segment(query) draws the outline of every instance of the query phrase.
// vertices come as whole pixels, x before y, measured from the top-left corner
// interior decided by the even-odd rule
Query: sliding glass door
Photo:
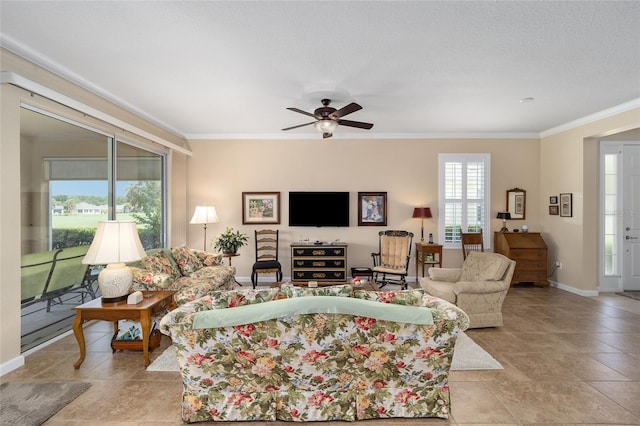
[[[116,191],[116,217],[129,217],[137,221],[140,238],[145,249],[156,248],[164,246],[164,228],[163,224],[164,212],[164,176],[163,157],[159,155],[126,143],[117,142]]]
[[[64,257],[72,257],[70,263],[79,263],[94,236],[99,221],[111,219],[131,219],[136,221],[145,249],[164,247],[165,239],[165,155],[161,152],[155,152],[141,144],[117,139],[114,135],[63,118],[26,105],[21,112],[21,179],[22,199],[21,203],[22,265],[22,351],[26,350],[70,329],[74,313],[70,308],[99,295],[96,283],[85,276],[81,265],[76,273],[58,278],[54,272],[56,263]],[[47,273],[35,274],[36,270],[45,270],[48,264],[54,267]]]

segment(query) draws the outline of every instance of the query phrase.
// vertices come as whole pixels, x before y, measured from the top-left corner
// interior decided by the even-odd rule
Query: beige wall
[[[290,276],[289,243],[303,239],[329,241],[338,239],[349,244],[348,267],[372,265],[370,252],[377,251],[378,232],[383,229],[404,229],[413,231],[419,241],[420,221],[411,217],[414,206],[430,206],[435,217],[425,221],[425,235],[431,232],[437,241],[438,205],[438,153],[491,153],[491,216],[506,208],[506,189],[519,187],[527,190],[526,221],[510,221],[510,228],[526,223],[532,231],[539,230],[539,141],[535,139],[482,139],[341,140],[337,138],[324,141],[320,137],[312,140],[191,140],[190,144],[194,155],[188,159],[188,211],[192,212],[197,204],[215,205],[221,222],[207,226],[209,240],[229,226],[240,229],[251,237],[249,246],[240,249],[241,256],[233,259],[239,281],[248,280],[255,257],[253,232],[263,226],[242,224],[242,191],[281,191],[281,224],[273,227],[281,230],[280,259],[286,276]],[[350,191],[350,228],[324,228],[288,227],[288,192],[298,190]],[[357,227],[357,196],[358,192],[380,191],[388,193],[388,227]],[[204,242],[202,226],[189,225],[189,245],[200,248]],[[461,250],[445,250],[444,266],[459,266],[462,261]],[[501,220],[492,219],[492,231],[500,229]],[[415,267],[412,259],[410,267],[414,276]]]
[[[14,362],[14,369],[22,361],[18,359],[20,353],[20,204],[20,111],[19,107],[20,97],[20,91],[10,86],[0,85],[0,205],[0,273],[0,366],[6,363]]]
[[[640,127],[640,109],[636,109],[542,138],[540,144],[540,186],[541,190],[539,203],[541,226],[544,238],[548,245],[550,263],[556,260],[563,262],[563,268],[554,273],[552,280],[562,285],[575,288],[583,294],[595,294],[598,288],[599,264],[598,250],[599,232],[598,210],[599,202],[599,139],[603,137]],[[573,193],[573,217],[549,216],[547,212],[548,206],[548,197],[562,193]]]

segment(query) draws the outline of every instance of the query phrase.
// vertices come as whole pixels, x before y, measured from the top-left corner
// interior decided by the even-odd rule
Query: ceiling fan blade
[[[315,115],[297,108],[291,107],[289,107],[285,109],[292,111],[315,118],[319,118],[315,116]]]
[[[329,118],[333,119],[337,119],[362,109],[362,108],[359,104],[355,103],[350,103],[344,107],[330,114],[329,113]]]
[[[315,121],[314,121],[312,122],[311,122],[303,124],[290,127],[282,129],[282,131],[285,131],[301,127],[310,125],[315,123]]]
[[[359,128],[364,129],[371,129],[373,126],[373,124],[369,123],[355,121],[347,120],[337,120],[338,124],[340,125]]]
[[[332,133],[323,133],[323,139],[330,138],[333,136]]]

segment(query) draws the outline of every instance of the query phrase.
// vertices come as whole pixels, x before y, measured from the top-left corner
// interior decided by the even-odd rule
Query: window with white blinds
[[[490,154],[439,154],[439,242],[446,248],[460,248],[460,231],[477,232],[481,229],[490,230],[490,216],[489,212],[490,200]],[[485,247],[489,247],[489,232],[484,231]]]

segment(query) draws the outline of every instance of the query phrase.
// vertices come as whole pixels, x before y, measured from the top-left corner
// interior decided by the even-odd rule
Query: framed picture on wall
[[[358,192],[358,226],[387,226],[387,192]]]
[[[549,215],[558,215],[559,213],[559,206],[555,205],[550,205],[549,208]]]
[[[518,194],[520,195],[515,195],[515,214],[518,215],[523,215],[524,213],[524,195],[522,194]]]
[[[558,203],[558,196],[550,196],[549,199],[549,204],[553,205],[557,205]]]
[[[564,193],[559,195],[560,211],[560,217],[572,217],[572,193]]]
[[[242,192],[242,206],[243,224],[280,224],[280,192]]]

